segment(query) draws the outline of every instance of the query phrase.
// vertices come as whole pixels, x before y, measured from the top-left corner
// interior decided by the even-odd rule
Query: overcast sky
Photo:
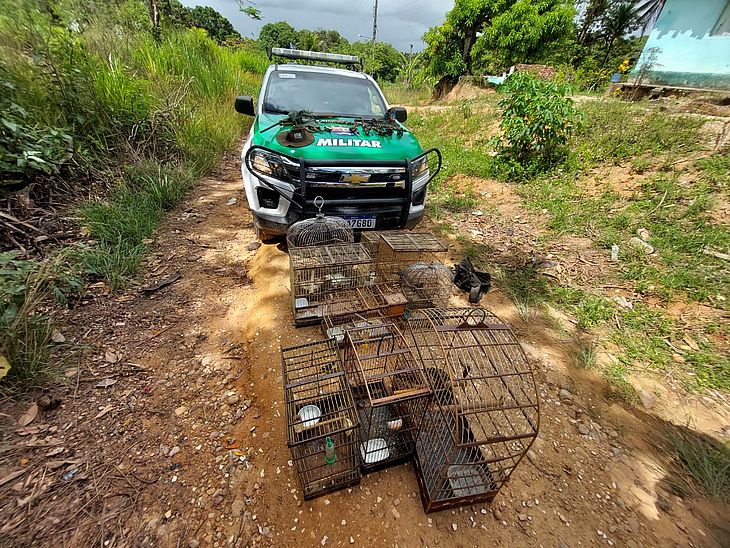
[[[180,0],[186,6],[204,5],[211,6],[227,18],[244,37],[257,37],[261,26],[271,22],[286,21],[295,28],[324,29],[334,29],[351,41],[369,39],[372,35],[372,20],[373,0],[254,0],[256,7],[260,9],[263,17],[263,21],[254,21],[239,11],[236,0]],[[422,36],[427,29],[442,22],[446,13],[453,5],[453,0],[379,0],[377,37],[379,41],[389,42],[402,51],[408,51],[411,43],[417,52],[423,48]],[[366,38],[357,37],[364,34]]]

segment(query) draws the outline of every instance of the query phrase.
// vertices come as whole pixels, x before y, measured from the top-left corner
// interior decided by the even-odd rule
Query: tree
[[[424,36],[427,45],[425,52],[430,73],[438,77],[447,76],[454,79],[462,74],[472,74],[474,62],[482,69],[490,59],[495,64],[523,61],[535,61],[554,48],[560,41],[565,40],[574,33],[573,21],[575,10],[571,2],[564,0],[456,0],[454,8],[448,12],[442,25],[430,29]]]
[[[591,36],[590,30],[596,22],[600,20],[607,9],[609,4],[608,0],[589,0],[586,5],[578,38],[579,43],[585,45]]]
[[[297,33],[293,27],[284,21],[273,23],[268,23],[263,26],[259,33],[258,40],[264,47],[269,48],[279,47],[284,48],[288,48],[297,43]]]
[[[212,8],[207,6],[197,6],[189,10],[189,22],[188,26],[201,28],[207,31],[208,35],[218,43],[222,43],[229,37],[240,38],[240,35],[228,20],[218,12]]]
[[[638,23],[641,25],[643,30],[645,31],[649,24],[653,23],[659,15],[667,0],[635,0],[634,3],[636,7],[637,19]]]
[[[555,52],[569,53],[568,43],[574,35],[575,27],[574,22],[575,10],[572,5],[561,0],[544,0],[536,2],[529,0],[518,0],[495,16],[482,27],[482,33],[473,48],[473,63],[484,69],[491,70],[505,69],[517,63],[536,62],[543,62],[548,59],[555,60]]]
[[[317,37],[321,51],[336,53],[344,53],[350,48],[350,44],[348,40],[341,36],[339,32],[335,30],[316,30],[314,32]]]
[[[442,25],[430,28],[423,37],[427,45],[426,50],[430,69],[435,76],[445,76],[456,77],[464,73],[471,73],[471,50],[477,38],[477,34],[483,25],[492,18],[502,4],[511,3],[510,0],[456,0],[454,7],[446,14],[446,19]]]
[[[297,46],[299,49],[311,51],[321,51],[321,45],[319,37],[314,31],[307,29],[302,29],[297,32]]]
[[[612,4],[607,11],[603,19],[601,33],[604,43],[604,55],[601,67],[605,66],[615,42],[619,38],[629,33],[637,28],[639,24],[639,15],[636,8],[632,2],[626,1],[619,1]]]
[[[390,44],[382,42],[376,42],[375,49],[373,53],[372,42],[353,42],[348,52],[359,56],[364,60],[365,71],[373,76],[376,80],[383,81],[393,82],[400,72],[403,58],[402,54]]]

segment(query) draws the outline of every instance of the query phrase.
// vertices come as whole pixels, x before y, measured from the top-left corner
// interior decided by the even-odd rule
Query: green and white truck
[[[320,207],[323,214],[343,217],[354,230],[384,230],[415,227],[423,218],[428,186],[441,168],[441,155],[437,149],[423,150],[415,136],[403,126],[408,114],[404,107],[390,107],[376,82],[356,66],[362,63],[355,56],[274,48],[269,55],[306,63],[272,64],[264,74],[258,106],[249,95],[236,98],[235,107],[239,113],[255,117],[242,151],[242,173],[248,204],[253,214],[256,233],[265,242],[285,233],[292,223],[315,215]],[[348,65],[345,69],[321,66],[326,63]]]

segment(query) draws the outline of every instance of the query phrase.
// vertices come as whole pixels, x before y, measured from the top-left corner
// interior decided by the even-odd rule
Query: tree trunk
[[[466,66],[466,74],[471,75],[472,73],[471,50],[476,40],[477,28],[479,28],[475,26],[467,29],[464,41],[463,53],[462,54],[464,62]]]
[[[612,35],[609,42],[608,41],[604,57],[600,68],[604,68],[608,59],[610,55],[611,50],[616,38],[616,35]]]

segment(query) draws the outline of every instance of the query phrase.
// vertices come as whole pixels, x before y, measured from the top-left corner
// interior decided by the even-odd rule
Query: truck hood
[[[402,137],[395,134],[383,136],[371,132],[366,136],[359,126],[356,133],[344,132],[348,126],[332,123],[324,118],[319,125],[323,127],[341,127],[344,131],[323,131],[314,133],[314,142],[304,147],[293,148],[281,145],[275,138],[279,133],[289,131],[291,126],[275,126],[267,131],[263,131],[287,116],[281,115],[263,114],[257,116],[252,128],[253,134],[252,144],[261,146],[298,158],[325,160],[400,160],[411,159],[421,154],[423,150],[415,137],[405,127]],[[338,120],[354,121],[354,118],[338,117]]]

